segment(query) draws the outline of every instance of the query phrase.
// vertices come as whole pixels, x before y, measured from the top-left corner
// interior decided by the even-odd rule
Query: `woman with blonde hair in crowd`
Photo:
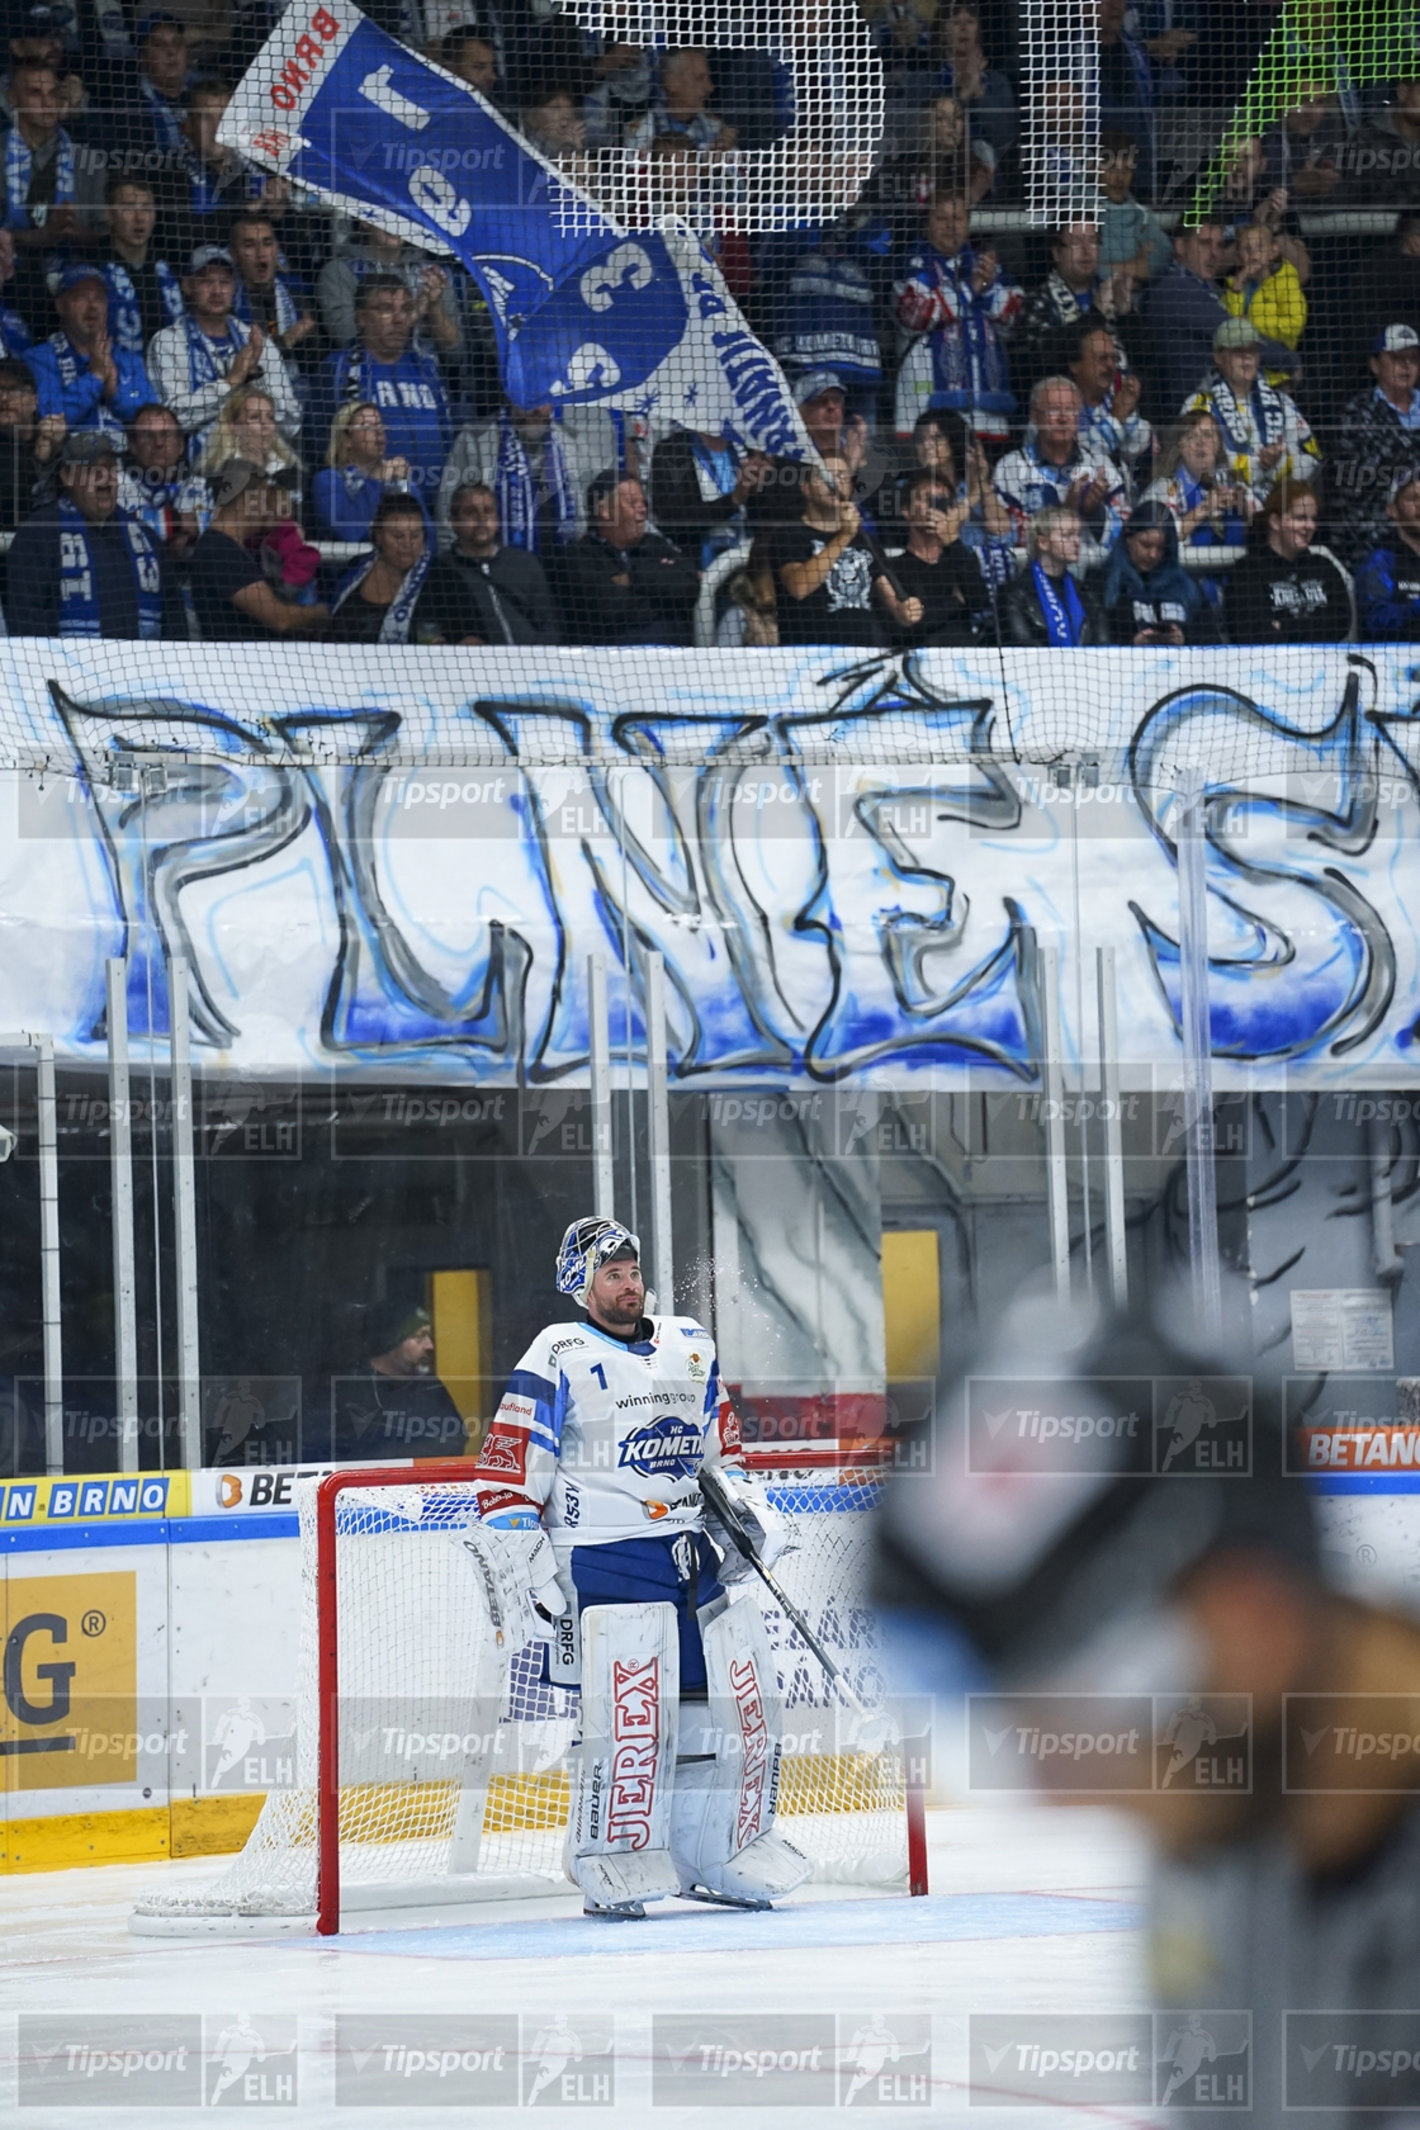
[[[224,402],[199,462],[198,471],[209,478],[230,461],[239,460],[272,474],[299,470],[299,458],[277,429],[275,405],[270,393],[259,383],[239,387]]]
[[[1243,547],[1257,506],[1246,484],[1235,479],[1225,457],[1222,433],[1210,410],[1198,409],[1184,416],[1172,432],[1159,461],[1157,473],[1140,501],[1163,503],[1173,516],[1180,548]],[[1199,583],[1213,607],[1222,605],[1221,579],[1209,575]]]
[[[345,541],[368,540],[373,516],[386,491],[409,492],[409,464],[403,456],[387,457],[385,428],[379,409],[372,402],[358,401],[341,407],[332,424],[325,466],[314,478],[314,500],[317,529],[323,537]]]

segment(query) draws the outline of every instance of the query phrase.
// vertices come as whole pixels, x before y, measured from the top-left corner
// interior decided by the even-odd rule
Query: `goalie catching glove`
[[[725,1508],[704,1488],[704,1528],[723,1557],[719,1573],[722,1582],[729,1584],[752,1572],[728,1520],[731,1516],[742,1537],[748,1539],[761,1565],[769,1570],[798,1544],[791,1521],[769,1503],[764,1489],[734,1466],[720,1466],[715,1470],[716,1493],[724,1498]]]

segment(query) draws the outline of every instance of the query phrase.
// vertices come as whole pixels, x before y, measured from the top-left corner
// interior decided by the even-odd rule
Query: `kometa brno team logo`
[[[688,1477],[699,1468],[702,1452],[702,1437],[699,1425],[681,1417],[665,1415],[628,1436],[621,1446],[618,1463],[645,1476],[679,1478]]]

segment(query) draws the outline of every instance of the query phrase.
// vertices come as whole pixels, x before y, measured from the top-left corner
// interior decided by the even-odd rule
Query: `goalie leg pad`
[[[707,1707],[682,1710],[682,1744],[671,1811],[671,1847],[682,1893],[702,1891],[731,1901],[765,1902],[792,1891],[810,1875],[810,1862],[773,1830],[782,1743],[782,1707],[771,1648],[757,1605],[742,1600],[701,1621],[709,1691]]]
[[[679,1672],[676,1610],[671,1604],[594,1605],[582,1613],[582,1739],[571,1755],[571,1808],[564,1859],[567,1874],[598,1907],[615,1907],[676,1893],[679,1879],[670,1854],[670,1816],[677,1736]]]

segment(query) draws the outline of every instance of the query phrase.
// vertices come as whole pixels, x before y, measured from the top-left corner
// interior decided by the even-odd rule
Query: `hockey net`
[[[335,1493],[335,1598],[332,1612],[317,1547],[316,1480],[299,1486],[302,1599],[294,1786],[270,1793],[244,1848],[212,1886],[198,1892],[156,1893],[137,1905],[131,1923],[140,1934],[207,1933],[318,1914],[323,1792],[319,1652],[322,1635],[334,1633],[339,1665],[339,1884],[343,1909],[400,1908],[570,1890],[561,1862],[569,1799],[568,1753],[578,1734],[578,1694],[542,1682],[542,1644],[500,1653],[486,1589],[457,1534],[479,1521],[467,1479],[428,1480],[403,1473]],[[778,1824],[811,1861],[817,1881],[906,1889],[909,1875],[905,1754],[892,1721],[866,1725],[838,1700],[818,1664],[759,1582],[743,1601],[760,1603],[777,1662],[786,1723]],[[776,1570],[787,1592],[839,1663],[856,1697],[871,1711],[888,1713],[876,1628],[863,1591],[867,1528],[875,1487],[861,1472],[833,1485],[808,1472],[771,1487],[771,1499],[791,1517],[798,1543]],[[490,1541],[518,1546],[521,1534],[485,1533]]]

